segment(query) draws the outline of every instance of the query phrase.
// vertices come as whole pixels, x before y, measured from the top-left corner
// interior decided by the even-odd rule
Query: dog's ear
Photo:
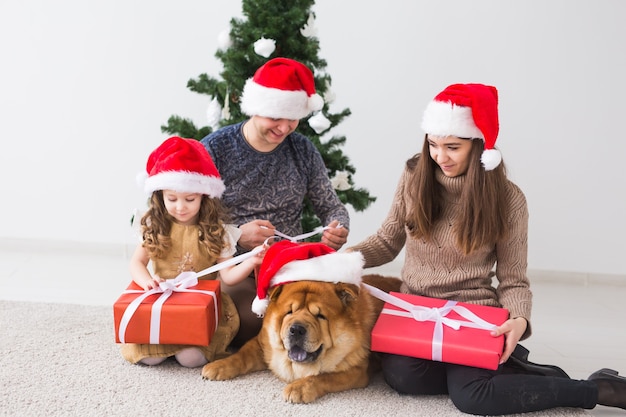
[[[338,297],[342,302],[346,306],[352,303],[359,297],[360,287],[354,284],[338,283],[336,286],[336,293]]]
[[[270,302],[274,302],[278,297],[282,291],[283,285],[277,285],[269,289],[268,295]]]

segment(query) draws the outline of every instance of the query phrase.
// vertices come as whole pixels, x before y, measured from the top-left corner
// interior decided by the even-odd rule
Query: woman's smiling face
[[[455,177],[466,173],[469,165],[469,157],[472,147],[472,139],[461,138],[454,136],[448,136],[442,137],[440,136],[428,135],[427,139],[429,146],[430,156],[438,165],[444,174],[449,177]]]

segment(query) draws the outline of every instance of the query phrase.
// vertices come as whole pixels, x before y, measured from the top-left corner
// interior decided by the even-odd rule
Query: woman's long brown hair
[[[454,224],[458,247],[466,254],[486,245],[491,245],[506,235],[507,212],[506,201],[506,170],[503,161],[492,171],[486,171],[482,166],[480,159],[484,146],[483,140],[472,139],[472,147],[468,156],[470,160],[460,201],[465,220]],[[408,183],[408,194],[413,203],[410,210],[407,214],[406,223],[413,238],[430,239],[435,222],[439,220],[443,210],[442,187],[436,180],[435,173],[439,167],[430,156],[428,140],[426,135],[422,152],[407,161],[407,166],[412,173]]]

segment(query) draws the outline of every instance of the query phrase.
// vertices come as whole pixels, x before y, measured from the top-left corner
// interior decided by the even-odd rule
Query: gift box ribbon
[[[298,235],[292,237],[277,230],[273,231],[275,235],[289,240],[292,242],[296,242],[313,236],[321,233],[325,230],[330,229],[330,226],[319,226],[313,230],[313,231]],[[338,228],[344,227],[340,224],[335,227]],[[268,227],[264,226],[259,226],[264,229],[268,229]]]
[[[486,330],[492,330],[496,328],[496,325],[486,321],[475,314],[465,307],[458,305],[456,301],[452,301],[448,300],[441,308],[433,307],[417,306],[400,298],[396,297],[368,284],[363,284],[368,291],[374,296],[390,304],[400,308],[405,311],[384,308],[381,313],[411,318],[419,322],[431,321],[435,323],[432,341],[432,361],[442,361],[443,343],[443,325],[447,326],[458,331],[461,327],[468,327]],[[452,319],[446,316],[453,311],[468,321]]]
[[[141,294],[128,305],[120,321],[119,332],[119,339],[121,343],[125,343],[125,337],[126,329],[132,317],[142,302],[151,295],[162,293],[152,306],[150,324],[150,344],[158,344],[160,339],[160,322],[162,307],[166,300],[175,292],[186,292],[201,293],[209,295],[213,298],[215,309],[215,315],[216,319],[215,324],[217,329],[219,318],[219,313],[216,295],[213,291],[200,290],[189,288],[198,285],[198,278],[220,270],[226,267],[240,263],[249,258],[256,255],[264,249],[261,246],[251,251],[212,266],[199,272],[189,271],[183,272],[173,279],[166,280],[159,283],[159,287],[147,291],[141,290],[125,290],[124,293],[137,293]]]
[[[160,297],[154,302],[151,312],[150,325],[150,344],[158,344],[160,339],[160,320],[162,307],[166,300],[175,292],[188,292],[201,293],[209,295],[213,298],[215,308],[216,326],[219,315],[218,306],[215,291],[198,290],[189,288],[198,285],[198,280],[197,275],[193,272],[184,272],[175,278],[161,282],[158,287],[148,291],[138,290],[127,290],[123,293],[140,293],[141,295],[134,299],[126,308],[120,321],[119,332],[119,339],[121,343],[125,343],[125,335],[127,326],[141,303],[148,297],[154,294],[161,293]]]

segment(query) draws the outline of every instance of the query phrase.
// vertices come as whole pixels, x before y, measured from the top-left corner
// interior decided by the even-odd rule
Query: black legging
[[[221,282],[221,290],[230,295],[236,307],[240,317],[240,329],[231,343],[230,347],[239,348],[247,341],[257,335],[261,328],[262,323],[262,319],[257,316],[251,309],[253,300],[256,295],[256,282],[253,274],[238,284],[233,286],[229,286]]]
[[[532,375],[520,373],[504,364],[496,371],[390,354],[382,354],[382,369],[385,380],[392,388],[401,394],[420,395],[436,395],[447,394],[458,409],[465,413],[481,415],[502,415],[538,411],[558,407],[571,407],[591,409],[597,405],[598,390],[595,383],[591,381]]]

